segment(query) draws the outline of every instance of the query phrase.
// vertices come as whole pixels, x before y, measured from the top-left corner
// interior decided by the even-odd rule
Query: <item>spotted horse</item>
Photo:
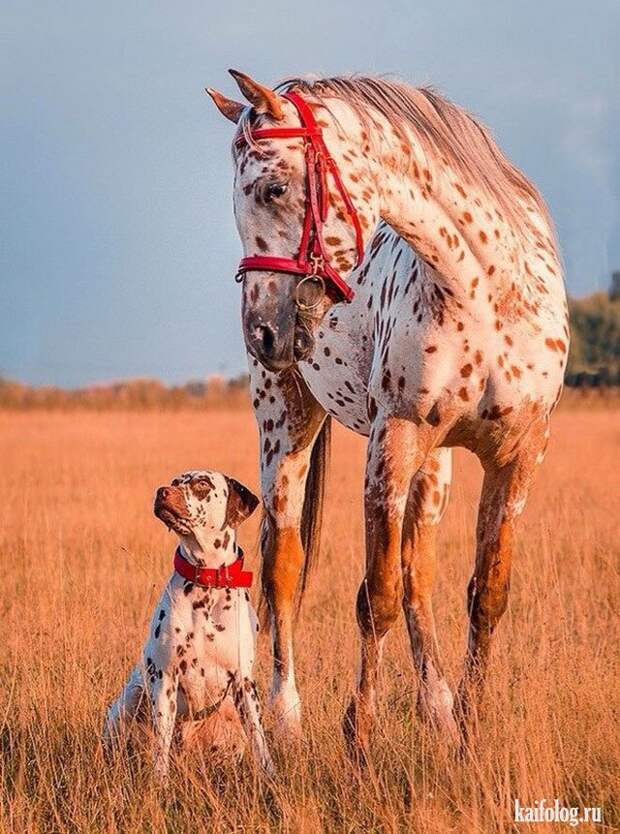
[[[569,341],[567,309],[561,264],[551,218],[537,189],[502,153],[487,129],[463,109],[432,90],[368,76],[289,80],[272,91],[241,72],[230,70],[249,106],[208,89],[219,110],[238,126],[233,141],[235,218],[245,254],[240,266],[243,330],[249,357],[254,408],[260,431],[262,484],[264,503],[262,581],[272,625],[273,659],[272,703],[283,731],[299,735],[301,714],[294,667],[293,630],[295,604],[316,554],[331,417],[368,439],[365,484],[366,568],[356,601],[362,651],[357,686],[345,715],[344,730],[353,752],[366,754],[374,719],[377,681],[385,638],[403,607],[419,682],[418,708],[450,739],[467,733],[477,715],[494,632],[507,604],[515,526],[548,443],[550,417],[560,397]],[[475,564],[468,588],[469,635],[464,670],[455,699],[445,677],[435,632],[432,605],[437,526],[446,507],[451,482],[451,447],[462,446],[476,454],[485,470],[477,521]]]

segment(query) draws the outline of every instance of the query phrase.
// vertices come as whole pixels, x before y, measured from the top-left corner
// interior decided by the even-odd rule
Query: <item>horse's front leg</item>
[[[318,548],[318,526],[320,522],[324,469],[326,465],[329,424],[325,420],[325,412],[311,396],[301,379],[272,375],[259,369],[253,372],[259,379],[253,383],[258,394],[254,404],[260,431],[261,473],[264,513],[261,535],[262,564],[262,586],[269,613],[272,634],[273,666],[271,701],[278,730],[285,735],[297,737],[301,736],[301,707],[295,677],[293,646],[293,624],[296,601],[300,599],[308,571]],[[266,390],[267,396],[259,396]]]
[[[367,752],[370,733],[375,714],[376,686],[383,645],[386,635],[398,617],[403,597],[403,586],[401,564],[401,547],[403,523],[411,479],[426,458],[427,444],[414,422],[381,414],[375,420],[369,439],[367,455],[365,490],[366,572],[358,592],[357,601],[357,616],[361,637],[361,659],[357,690],[345,714],[344,728],[350,751],[355,754]]]

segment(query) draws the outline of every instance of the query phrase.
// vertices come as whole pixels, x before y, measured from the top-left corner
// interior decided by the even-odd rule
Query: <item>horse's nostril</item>
[[[267,326],[262,326],[258,328],[260,337],[263,354],[268,357],[272,356],[274,352],[275,342],[275,335],[273,330]]]
[[[170,494],[170,489],[166,487],[160,487],[158,491],[158,498],[163,499],[165,500]]]

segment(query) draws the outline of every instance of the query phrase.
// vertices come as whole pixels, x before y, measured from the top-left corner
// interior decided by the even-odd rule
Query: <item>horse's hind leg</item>
[[[402,544],[402,564],[404,589],[403,606],[411,643],[414,664],[419,678],[418,711],[440,729],[446,732],[452,741],[456,736],[456,725],[452,714],[453,698],[443,672],[436,635],[432,604],[432,593],[435,575],[437,529],[448,503],[452,471],[452,451],[447,448],[439,448],[431,452],[411,483],[403,527]]]
[[[494,631],[507,606],[509,592],[515,522],[524,508],[535,468],[542,458],[542,450],[546,443],[545,425],[532,424],[526,439],[509,461],[483,461],[485,472],[480,500],[476,535],[477,539],[475,568],[468,587],[468,608],[470,619],[468,646],[463,677],[460,684],[457,702],[457,712],[465,735],[482,695]]]
[[[368,443],[365,492],[366,573],[357,595],[357,617],[361,639],[361,660],[357,691],[350,703],[344,719],[344,731],[351,752],[356,756],[361,753],[365,758],[375,713],[377,679],[385,637],[397,618],[401,607],[403,595],[401,546],[403,521],[412,477],[426,458],[427,448],[415,423],[403,419],[380,415],[373,424]]]

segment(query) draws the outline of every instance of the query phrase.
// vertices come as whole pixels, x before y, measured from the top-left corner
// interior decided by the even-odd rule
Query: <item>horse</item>
[[[271,624],[273,651],[272,706],[285,737],[301,735],[301,705],[295,678],[293,636],[296,609],[318,551],[331,419],[368,438],[364,492],[366,562],[356,604],[361,646],[358,678],[342,723],[351,750],[367,754],[375,718],[377,681],[385,639],[403,608],[419,683],[417,708],[446,738],[462,744],[478,715],[494,632],[507,606],[515,527],[548,444],[550,417],[561,395],[569,342],[568,313],[561,260],[551,217],[538,190],[503,154],[487,129],[465,110],[430,88],[416,88],[397,80],[361,76],[289,80],[272,89],[238,71],[230,70],[247,104],[206,89],[222,114],[237,125],[232,147],[234,170],[234,215],[244,251],[238,278],[242,283],[242,317],[254,411],[259,428],[264,515],[261,529],[262,585]],[[467,591],[469,633],[462,677],[455,696],[446,679],[435,631],[432,603],[437,529],[450,495],[452,447],[473,451],[484,471],[477,521],[475,563]]]

